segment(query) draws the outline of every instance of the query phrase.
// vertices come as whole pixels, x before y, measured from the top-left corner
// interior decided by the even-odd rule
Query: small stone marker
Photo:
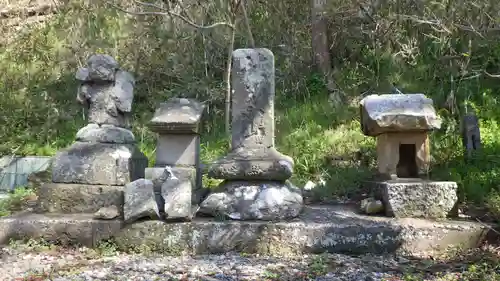
[[[364,98],[361,102],[360,108],[363,134],[377,138],[377,161],[380,180],[369,183],[379,198],[374,198],[381,200],[387,216],[403,217],[445,218],[449,213],[457,201],[457,184],[453,182],[434,181],[428,180],[428,173],[430,166],[430,144],[428,132],[441,127],[441,120],[434,109],[433,101],[422,94],[392,94],[388,95],[371,95]]]
[[[127,184],[124,192],[125,196],[124,201],[124,223],[130,223],[139,219],[144,218],[159,218],[160,214],[158,208],[153,187],[153,182],[149,180],[145,179],[139,179],[135,181]]]
[[[245,220],[259,219],[264,220],[276,220],[294,218],[302,211],[303,201],[300,190],[287,181],[292,175],[294,163],[292,158],[278,152],[274,146],[274,107],[275,85],[274,55],[267,49],[238,49],[233,52],[232,81],[233,94],[232,101],[232,130],[231,153],[212,163],[207,174],[211,177],[225,180],[214,193],[210,194],[200,205],[200,212],[212,215],[222,214],[234,219]]]
[[[153,181],[156,197],[161,211],[165,213],[167,219],[191,219],[194,215],[192,211],[194,206],[199,204],[202,191],[201,182],[199,125],[205,107],[195,100],[183,98],[172,98],[159,106],[149,124],[152,131],[158,133],[155,167],[145,169],[145,177]]]
[[[473,152],[477,150],[481,149],[481,142],[479,125],[479,121],[476,115],[469,113],[464,116],[462,122],[462,136],[463,144],[465,149],[466,157],[470,158]]]

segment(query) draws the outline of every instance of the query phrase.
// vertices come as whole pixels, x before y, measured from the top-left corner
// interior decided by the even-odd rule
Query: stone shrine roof
[[[366,97],[360,102],[362,129],[364,134],[370,136],[375,136],[383,133],[392,132],[404,132],[427,131],[440,128],[442,122],[440,118],[436,113],[434,108],[432,99],[428,98],[423,94],[386,94],[382,95],[371,95]]]
[[[181,132],[185,133],[187,132],[198,133],[198,126],[204,109],[204,105],[192,99],[180,98],[170,98],[166,103],[161,103],[159,107],[156,111],[152,119],[149,123],[151,130],[155,132],[172,132],[170,133]]]

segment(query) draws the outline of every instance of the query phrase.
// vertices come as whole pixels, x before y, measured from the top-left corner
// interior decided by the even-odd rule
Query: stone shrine
[[[292,176],[294,162],[292,158],[278,152],[274,146],[274,111],[275,79],[274,56],[269,49],[238,49],[233,52],[232,77],[232,129],[231,152],[213,163],[209,169],[208,175],[213,178],[226,180],[200,204],[200,212],[214,216],[221,215],[238,220],[274,220],[294,218],[298,216],[303,206],[302,192],[287,180]]]
[[[478,117],[475,114],[469,113],[463,117],[462,122],[462,129],[461,127],[462,135],[462,139],[463,145],[465,149],[465,157],[468,158],[472,157],[473,152],[481,149],[481,141],[479,123]]]
[[[77,99],[84,107],[87,113],[87,120],[89,124],[78,131],[76,135],[76,142],[69,147],[58,152],[54,158],[52,170],[52,183],[46,184],[39,189],[38,212],[85,213],[93,213],[104,207],[115,206],[120,210],[123,204],[123,188],[125,184],[140,178],[144,177],[144,171],[148,163],[148,158],[136,147],[134,135],[130,130],[131,115],[134,92],[134,79],[130,73],[120,69],[118,63],[111,57],[107,55],[94,55],[89,58],[86,68],[82,68],[77,71],[76,77],[81,83],[78,90]]]
[[[154,188],[160,211],[165,213],[165,219],[191,219],[195,214],[203,194],[201,183],[199,125],[204,109],[204,105],[192,99],[180,98],[172,98],[160,105],[149,124],[150,129],[158,134],[158,138],[156,150],[156,159],[154,167],[145,169],[145,177],[153,182]]]
[[[361,102],[360,109],[362,130],[365,135],[375,137],[377,141],[377,159],[378,181],[369,183],[376,188],[376,192],[384,204],[387,216],[406,217],[418,217],[439,218],[446,217],[453,207],[457,200],[457,186],[455,182],[440,182],[428,180],[430,164],[430,146],[428,132],[440,128],[441,121],[433,106],[433,101],[422,94],[390,94],[386,95],[371,95],[364,98]]]

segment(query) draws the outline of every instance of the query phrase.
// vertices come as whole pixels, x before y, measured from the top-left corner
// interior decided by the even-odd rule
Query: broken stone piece
[[[252,182],[242,181],[226,181],[219,186],[218,190],[211,194],[201,203],[199,212],[214,216],[223,215],[236,220],[279,220],[295,218],[299,215],[303,207],[303,198],[300,190],[288,181],[284,182],[270,181],[256,181]]]
[[[105,124],[101,126],[91,123],[84,127],[79,130],[76,135],[76,141],[87,142],[114,143],[121,144],[130,144],[135,143],[135,139],[134,135],[131,131],[124,128],[114,126]]]
[[[100,143],[76,142],[69,147],[60,151],[56,155],[53,162],[52,177],[52,181],[56,183],[74,183],[104,185],[123,185],[140,178],[144,178],[144,170],[148,164],[147,158],[135,145],[129,144],[112,144]]]
[[[155,197],[153,186],[153,182],[151,180],[143,179],[139,179],[125,185],[124,194],[124,219],[125,223],[130,223],[139,219],[144,218],[159,219],[160,215]]]
[[[427,131],[441,128],[441,120],[434,108],[432,99],[427,98],[424,94],[386,94],[384,95],[370,95],[366,97],[360,102],[363,134],[370,136],[376,136],[382,133],[395,132],[404,132]]]
[[[108,207],[103,207],[98,210],[94,215],[94,218],[97,219],[109,220],[117,218],[120,214],[120,213],[117,206],[113,205]]]
[[[457,194],[457,184],[454,182],[418,180],[419,179],[406,180],[400,179],[396,180],[386,181],[377,183],[381,190],[382,200],[385,206],[386,215],[401,218],[406,217],[435,219],[446,218],[454,206],[458,199]]]
[[[170,167],[165,168],[169,174],[166,180],[162,183],[161,190],[162,197],[165,203],[164,207],[164,211],[167,219],[187,219],[192,218],[192,190],[193,188],[191,180],[187,179],[182,180],[176,176]]]
[[[115,59],[109,55],[103,54],[93,54],[87,61],[87,67],[79,69],[76,75],[76,79],[82,81],[115,81],[115,73],[119,66]]]
[[[382,201],[378,200],[376,200],[373,198],[366,198],[361,201],[361,211],[367,214],[376,214],[381,212],[385,209],[384,208]]]

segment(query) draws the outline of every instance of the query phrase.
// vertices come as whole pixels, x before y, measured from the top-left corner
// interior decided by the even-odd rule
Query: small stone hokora
[[[92,55],[87,62],[87,67],[79,69],[75,75],[77,80],[81,81],[77,96],[77,101],[83,105],[87,111],[87,119],[88,123],[94,123],[100,125],[106,124],[129,129],[131,128],[130,119],[132,108],[135,81],[132,75],[126,71],[121,70],[115,59],[108,55]]]

